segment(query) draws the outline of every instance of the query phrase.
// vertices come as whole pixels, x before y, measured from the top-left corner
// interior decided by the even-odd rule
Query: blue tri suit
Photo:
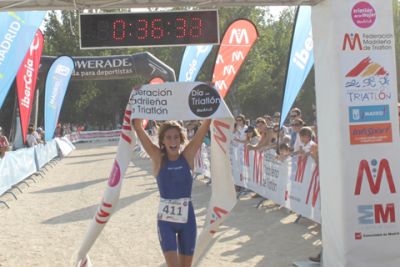
[[[173,161],[169,160],[166,158],[160,169],[159,174],[156,178],[161,198],[170,199],[191,198],[192,187],[193,179],[190,167],[183,155],[181,154],[177,160]],[[160,244],[163,252],[179,250],[180,254],[191,256],[194,252],[196,237],[196,221],[192,203],[190,200],[188,211],[188,221],[185,223],[180,223],[158,220],[158,232]]]

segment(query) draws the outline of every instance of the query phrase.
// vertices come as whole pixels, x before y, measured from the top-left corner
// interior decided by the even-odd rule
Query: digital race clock
[[[184,11],[162,12],[134,13],[83,14],[80,14],[80,43],[81,49],[106,48],[118,48],[139,46],[165,46],[195,44],[219,44],[219,38],[218,15],[217,10],[203,10],[201,11]]]

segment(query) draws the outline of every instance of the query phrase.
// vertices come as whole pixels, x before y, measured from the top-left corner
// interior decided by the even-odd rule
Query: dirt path
[[[115,143],[91,143],[78,145],[77,149],[46,172],[44,178],[36,177],[37,183],[28,180],[30,186],[20,185],[23,193],[13,190],[19,199],[14,201],[11,195],[3,195],[0,200],[6,200],[11,209],[0,206],[0,267],[63,266],[71,266],[71,258],[78,248],[101,199],[117,148]],[[219,232],[215,241],[199,266],[204,267],[282,267],[291,266],[292,261],[303,260],[319,251],[320,245],[320,227],[307,219],[301,219],[299,223],[293,224],[296,216],[270,202],[265,202],[263,207],[257,209],[256,205],[262,199],[254,197],[250,194],[241,198],[233,212]],[[164,266],[162,253],[159,246],[156,229],[156,210],[158,202],[158,192],[154,178],[149,174],[150,162],[146,159],[135,158],[134,163],[127,170],[117,211],[110,220],[90,252],[90,256],[95,267],[145,266],[154,267]],[[193,190],[193,198],[199,231],[204,221],[207,205],[212,190],[202,181],[196,181]]]

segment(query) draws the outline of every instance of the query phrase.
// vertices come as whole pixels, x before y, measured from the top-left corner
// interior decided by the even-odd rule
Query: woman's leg
[[[164,252],[164,255],[166,263],[168,267],[179,267],[178,258],[178,256],[177,251],[166,251],[168,252]]]
[[[179,254],[179,267],[191,267],[192,263],[193,256],[191,256],[187,255]]]

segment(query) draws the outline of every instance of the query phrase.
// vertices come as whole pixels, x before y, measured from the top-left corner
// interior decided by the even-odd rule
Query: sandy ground
[[[10,208],[0,205],[0,267],[63,266],[72,266],[72,259],[79,247],[84,235],[101,199],[117,148],[115,143],[91,143],[78,145],[76,150],[46,171],[44,177],[35,177],[36,183],[32,181],[20,185],[22,192],[12,189],[18,199],[14,200],[10,194],[2,195],[0,200],[6,200]],[[256,206],[261,199],[249,194],[239,200],[232,214],[222,227],[211,247],[199,266],[204,267],[248,267],[279,267],[292,266],[292,261],[305,260],[308,256],[317,254],[321,246],[319,226],[304,218],[295,224],[296,215],[267,201],[258,210]],[[143,266],[156,267],[165,266],[158,241],[156,229],[156,213],[158,194],[155,180],[149,172],[150,164],[149,160],[136,157],[127,170],[118,208],[89,253],[95,267]],[[196,181],[193,190],[193,199],[199,231],[203,223],[211,190],[202,180]]]

